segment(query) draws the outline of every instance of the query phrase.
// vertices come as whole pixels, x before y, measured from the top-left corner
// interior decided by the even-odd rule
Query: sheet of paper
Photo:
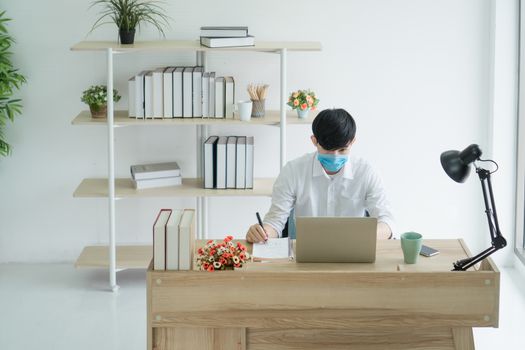
[[[254,258],[273,259],[281,259],[289,257],[290,247],[288,238],[276,238],[274,239],[270,239],[265,243],[257,243],[253,244],[253,249],[252,254]]]

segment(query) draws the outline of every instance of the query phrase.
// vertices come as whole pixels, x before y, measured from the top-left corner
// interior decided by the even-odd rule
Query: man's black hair
[[[348,112],[343,109],[327,109],[320,112],[314,120],[312,124],[312,131],[318,142],[325,150],[336,150],[347,146],[349,142],[354,140],[356,132],[356,125],[354,119]]]

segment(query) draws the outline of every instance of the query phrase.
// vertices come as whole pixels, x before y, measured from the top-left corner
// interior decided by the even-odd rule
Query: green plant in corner
[[[169,17],[164,14],[164,9],[160,6],[163,2],[155,0],[95,0],[89,8],[98,5],[103,6],[103,10],[100,12],[100,16],[94,24],[90,32],[104,24],[115,23],[119,29],[119,36],[121,44],[132,44],[134,40],[135,29],[142,23],[148,23],[153,25],[165,37],[163,27],[169,25],[168,21]]]
[[[6,23],[12,19],[5,18],[5,11],[1,11],[0,14],[0,156],[6,156],[10,154],[11,148],[4,138],[3,130],[9,120],[13,122],[16,115],[21,114],[22,108],[21,99],[13,99],[12,96],[16,90],[18,90],[22,84],[26,82],[26,78],[17,71],[13,66],[11,59],[12,54],[10,51],[11,46],[15,41],[9,34],[6,27]]]

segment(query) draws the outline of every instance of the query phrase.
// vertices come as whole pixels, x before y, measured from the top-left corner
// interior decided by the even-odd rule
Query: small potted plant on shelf
[[[104,85],[95,85],[97,86],[92,86],[83,92],[81,99],[81,101],[89,105],[92,117],[95,118],[105,118],[107,111],[107,87]],[[121,97],[116,89],[113,89],[113,101],[118,102]]]
[[[92,3],[90,8],[97,5],[103,6],[103,10],[100,12],[100,16],[92,27],[91,32],[102,24],[111,23],[103,20],[108,19],[113,21],[119,29],[119,38],[121,44],[134,44],[135,29],[142,23],[149,23],[156,27],[161,34],[165,37],[163,26],[168,26],[168,16],[165,15],[164,9],[160,6],[163,2],[154,0],[97,0]]]
[[[227,236],[223,241],[218,243],[213,240],[209,240],[205,246],[198,249],[197,264],[200,270],[211,272],[218,270],[232,270],[243,266],[247,262],[250,257],[246,247],[240,242],[235,243],[232,236]]]
[[[297,110],[299,118],[307,118],[309,110],[315,110],[319,100],[316,96],[315,92],[308,90],[299,90],[291,93],[287,103],[293,109]]]

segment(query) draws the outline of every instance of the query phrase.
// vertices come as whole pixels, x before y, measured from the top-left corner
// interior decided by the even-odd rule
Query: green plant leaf
[[[11,152],[11,148],[4,137],[3,131],[8,121],[14,122],[15,116],[22,114],[22,103],[21,99],[12,99],[11,97],[16,89],[17,91],[23,83],[26,83],[26,79],[18,70],[14,68],[11,59],[12,54],[9,50],[14,42],[14,40],[9,34],[7,30],[6,23],[10,21],[5,15],[5,11],[1,11],[0,14],[0,156],[8,156]]]

